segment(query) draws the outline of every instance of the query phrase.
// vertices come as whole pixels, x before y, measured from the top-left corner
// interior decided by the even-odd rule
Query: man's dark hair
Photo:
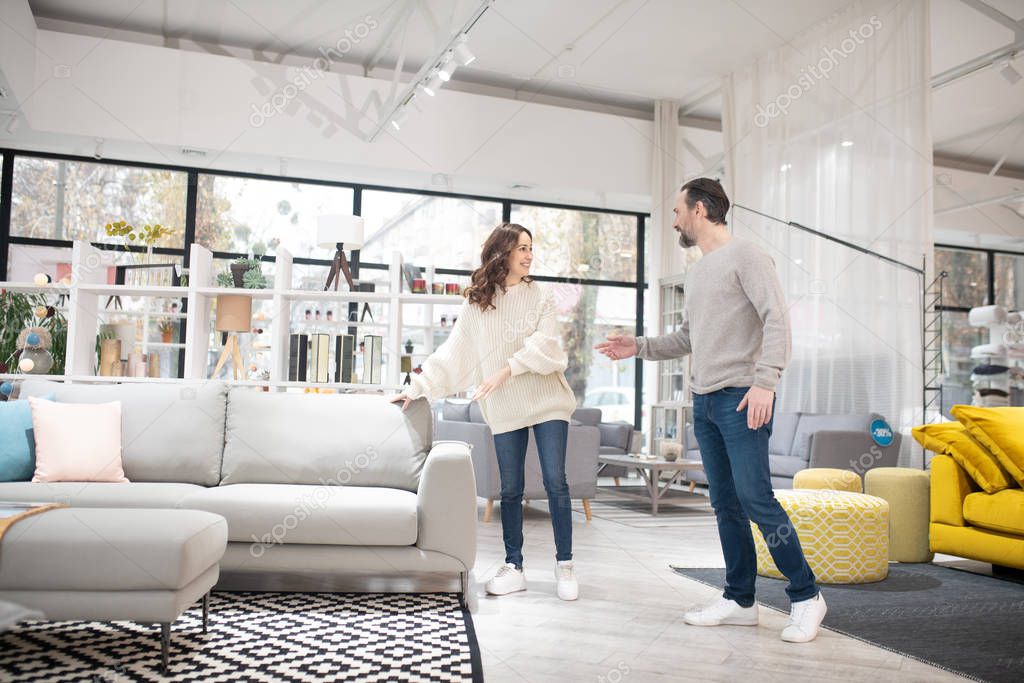
[[[708,220],[715,224],[727,225],[726,216],[730,207],[730,202],[722,186],[717,180],[701,177],[690,181],[684,184],[680,191],[686,191],[686,203],[689,209],[693,209],[698,201],[703,204]]]

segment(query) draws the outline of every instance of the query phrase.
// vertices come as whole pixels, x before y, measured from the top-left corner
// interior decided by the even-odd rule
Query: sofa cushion
[[[82,404],[60,403],[30,396],[36,451],[36,466],[32,482],[128,482],[123,470],[122,455],[122,407],[119,401],[97,404]]]
[[[442,405],[442,419],[446,421],[453,421],[466,422],[470,421],[469,416],[470,402],[466,401],[461,401],[445,400]]]
[[[807,468],[807,461],[799,457],[769,454],[769,463],[771,475],[791,478],[799,471]]]
[[[235,484],[200,490],[184,500],[181,506],[215,513],[227,519],[229,541],[252,544],[251,551],[255,558],[269,547],[278,543],[371,546],[399,546],[414,545],[417,540],[417,494],[393,488],[339,486],[264,484]]]
[[[793,445],[798,424],[800,417],[800,413],[780,413],[773,416],[772,431],[769,441],[769,452],[774,454],[787,456],[792,455]]]
[[[807,462],[810,455],[810,443],[814,433],[819,431],[832,430],[861,431],[869,432],[871,422],[874,416],[869,414],[842,414],[830,415],[800,414],[793,441],[792,448],[788,455],[800,458]]]
[[[1024,535],[1024,490],[1018,489],[1006,489],[993,494],[978,492],[967,495],[964,501],[964,519],[972,525],[996,531],[1018,535]]]
[[[35,470],[35,444],[31,409],[28,400],[10,400],[0,402],[0,482],[15,481],[27,481],[31,479]]]
[[[604,446],[612,446],[622,450],[623,452],[628,451],[633,431],[632,425],[625,423],[599,423],[597,426],[600,431],[600,443]]]
[[[66,508],[47,511],[19,521],[5,537],[0,555],[0,590],[128,591],[173,590],[183,588],[219,562],[226,548],[226,524],[221,517],[193,510],[134,510],[129,516],[119,509],[84,509]]]
[[[599,408],[577,408],[572,414],[572,419],[574,419],[585,425],[592,426],[598,426],[602,418],[602,414]]]
[[[183,483],[143,482],[108,483],[104,482],[63,482],[51,483],[9,482],[0,484],[0,500],[22,502],[53,502],[62,503],[75,507],[132,508],[177,508],[187,496],[205,489],[199,485]]]
[[[913,428],[912,434],[922,447],[935,453],[949,455],[957,462],[986,493],[993,493],[1016,485],[1013,479],[1002,466],[997,458],[982,444],[971,435],[963,425],[958,422],[948,422],[922,425]]]
[[[416,492],[426,456],[432,442],[432,411],[426,398],[413,401],[406,410],[380,396],[361,394],[336,395],[259,392],[237,386],[229,393],[225,448],[221,484],[258,483],[351,485],[397,488]]]
[[[955,418],[961,422],[973,436],[987,448],[1020,486],[1024,487],[1024,441],[1020,438],[1024,429],[1024,407],[1004,407],[986,408],[973,406],[957,405],[952,408],[951,412]]]
[[[134,482],[178,482],[211,486],[219,482],[224,441],[226,386],[219,382],[184,384],[130,383],[111,385],[66,384],[31,378],[22,383],[20,397],[54,395],[57,402],[74,403],[101,403],[120,401],[122,405],[122,454],[125,477]]]

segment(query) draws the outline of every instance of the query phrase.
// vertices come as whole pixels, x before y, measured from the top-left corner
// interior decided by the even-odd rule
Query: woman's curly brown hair
[[[522,225],[511,223],[502,223],[493,230],[486,240],[481,252],[481,266],[471,274],[471,284],[466,291],[466,296],[470,302],[480,307],[483,312],[495,307],[493,301],[499,288],[503,293],[507,289],[504,283],[509,273],[508,256],[518,245],[520,234],[525,233],[532,239],[532,233]],[[525,276],[522,282],[531,282],[532,278]]]

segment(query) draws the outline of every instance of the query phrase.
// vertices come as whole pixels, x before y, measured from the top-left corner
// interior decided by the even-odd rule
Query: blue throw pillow
[[[21,481],[28,481],[33,478],[35,467],[35,453],[33,424],[30,406],[28,400],[0,401],[0,482]],[[54,401],[55,395],[51,394],[41,398]]]

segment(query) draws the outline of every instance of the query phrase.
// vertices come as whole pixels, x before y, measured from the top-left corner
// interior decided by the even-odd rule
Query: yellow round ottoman
[[[808,562],[820,583],[843,584],[871,583],[886,578],[888,571],[889,505],[884,499],[859,493],[821,489],[823,490],[776,490],[775,495],[790,517]],[[757,558],[757,570],[759,575],[777,578],[784,578],[776,567],[760,530],[752,522]],[[773,542],[785,542],[785,539],[772,539]]]
[[[862,490],[861,479],[859,475],[853,471],[834,468],[812,468],[799,471],[794,475],[792,489],[828,489],[860,493]]]
[[[865,492],[886,500],[890,505],[889,546],[890,560],[907,563],[930,563],[934,556],[929,547],[930,481],[929,472],[910,468],[882,467],[869,470],[865,477]]]

